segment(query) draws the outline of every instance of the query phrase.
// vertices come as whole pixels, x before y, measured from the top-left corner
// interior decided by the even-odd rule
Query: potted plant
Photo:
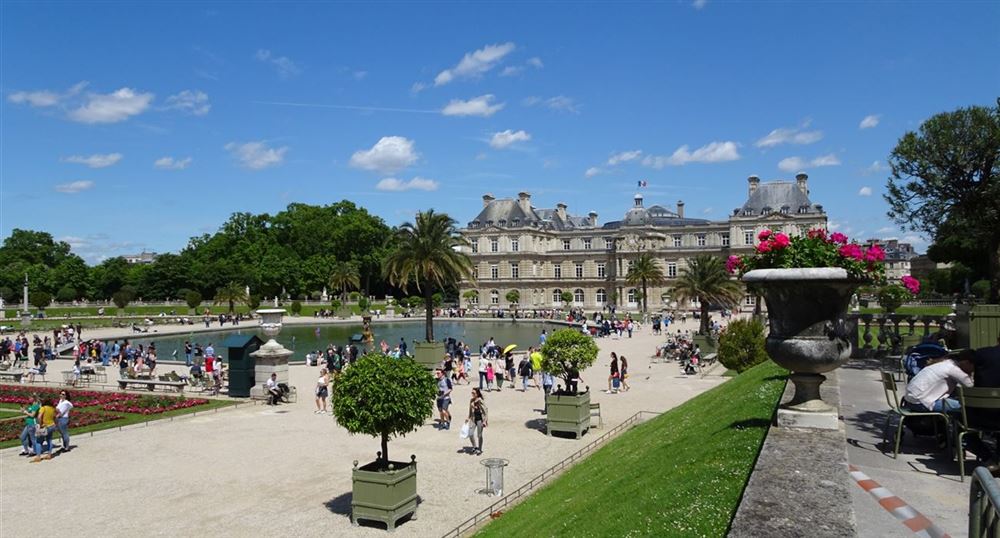
[[[879,304],[887,314],[892,314],[901,306],[919,292],[920,287],[918,280],[909,275],[906,275],[901,278],[901,284],[888,284],[879,288],[876,294]]]
[[[590,425],[590,394],[588,386],[582,392],[578,390],[577,381],[579,373],[593,364],[597,357],[599,349],[591,337],[583,334],[578,330],[567,328],[552,333],[541,348],[542,358],[542,369],[562,379],[565,384],[551,394],[546,395],[547,411],[546,435],[551,435],[553,431],[574,433],[578,440]]]
[[[834,429],[838,428],[836,410],[821,400],[819,386],[826,379],[822,374],[836,369],[850,358],[851,348],[845,318],[852,294],[862,284],[881,284],[884,280],[884,251],[876,245],[865,248],[840,233],[827,234],[826,230],[818,229],[794,238],[765,229],[757,236],[760,242],[753,253],[742,256],[730,256],[726,264],[729,271],[739,273],[743,281],[754,285],[763,295],[767,305],[770,328],[766,343],[767,352],[775,362],[793,372],[790,376],[795,388],[794,398],[779,410],[779,423],[798,426]]]
[[[417,506],[417,469],[415,456],[411,456],[409,461],[393,461],[389,459],[388,442],[391,437],[407,434],[419,428],[433,413],[433,402],[436,392],[435,380],[423,367],[408,359],[393,359],[378,353],[371,353],[363,356],[336,379],[332,394],[333,412],[338,424],[353,434],[359,433],[381,438],[381,448],[375,460],[359,467],[355,459],[352,478],[352,524],[361,519],[385,522],[389,530],[393,530],[398,520],[406,515],[415,514]]]
[[[406,222],[395,231],[391,243],[394,248],[384,260],[383,272],[390,284],[402,288],[412,284],[421,292],[425,310],[425,342],[415,342],[414,349],[415,360],[429,369],[433,369],[441,362],[445,349],[444,342],[435,342],[433,330],[433,314],[435,303],[435,288],[442,289],[455,285],[464,278],[470,280],[475,279],[471,259],[459,249],[469,243],[457,232],[455,220],[446,215],[429,210],[417,214],[414,223]],[[439,295],[436,302],[442,301]]]

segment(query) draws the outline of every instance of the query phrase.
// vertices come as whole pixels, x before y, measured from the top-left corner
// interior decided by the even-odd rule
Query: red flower
[[[902,284],[914,295],[918,294],[920,290],[920,281],[910,275],[906,275],[901,278]]]
[[[729,273],[734,273],[736,269],[740,267],[742,264],[740,257],[734,255],[730,255],[727,259],[726,264],[726,268]]]
[[[807,232],[807,237],[811,239],[820,238],[818,239],[827,240],[827,231],[824,229],[814,229]]]
[[[847,244],[848,240],[847,236],[844,234],[839,232],[835,232],[830,235],[830,240],[835,243],[842,244]]]
[[[766,241],[757,245],[756,249],[758,253],[766,253],[772,250],[772,243]]]
[[[865,251],[864,258],[867,261],[872,261],[877,262],[885,260],[885,253],[883,249],[877,245],[873,245]]]
[[[765,229],[758,234],[758,239],[761,241],[765,241],[771,236],[772,232],[771,230],[767,229]]]
[[[778,249],[784,248],[789,246],[790,242],[790,238],[785,234],[781,233],[776,233],[773,238],[773,248]]]
[[[839,248],[838,251],[840,255],[846,258],[850,258],[855,259],[859,261],[863,259],[863,253],[862,249],[859,245],[855,243],[846,244]],[[832,239],[836,242],[836,237]]]

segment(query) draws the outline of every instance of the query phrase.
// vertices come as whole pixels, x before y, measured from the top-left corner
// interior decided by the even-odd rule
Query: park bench
[[[713,365],[717,360],[717,353],[710,353],[705,355],[702,361],[703,362],[703,366],[707,367]]]
[[[251,400],[262,400],[266,401],[270,398],[270,394],[266,387],[266,383],[262,383],[259,385],[254,387],[251,391]],[[297,390],[295,386],[289,386],[289,391],[284,396],[289,403],[293,403],[297,402]]]
[[[183,381],[169,381],[146,379],[136,379],[122,378],[118,380],[119,387],[124,390],[131,386],[137,388],[144,387],[151,391],[155,390],[157,387],[170,388],[182,393],[186,383]]]
[[[16,382],[20,383],[22,378],[25,374],[25,371],[21,369],[15,370],[4,370],[0,371],[0,378],[8,378],[12,379]]]
[[[62,371],[63,380],[67,385],[71,385],[75,386],[80,385],[89,385],[90,381],[90,377],[81,373],[78,378],[72,369],[67,371]]]

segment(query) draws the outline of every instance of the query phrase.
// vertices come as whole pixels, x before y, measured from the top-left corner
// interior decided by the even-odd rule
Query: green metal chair
[[[962,442],[967,434],[981,435],[988,432],[996,433],[997,429],[984,427],[980,424],[971,424],[968,418],[967,409],[987,409],[996,410],[1000,409],[1000,388],[967,388],[960,385],[958,393],[961,406],[960,422],[955,424],[956,437],[955,441],[956,453],[960,470],[960,479],[964,482],[965,468],[965,452]]]
[[[950,419],[945,413],[913,411],[902,407],[898,394],[896,382],[892,372],[880,371],[882,382],[887,403],[890,407],[883,431],[883,441],[887,440],[887,433],[892,421],[893,414],[899,418],[895,436],[893,459],[897,458],[901,441],[903,425],[907,418],[918,417],[935,417],[943,420],[946,432],[950,431]],[[950,436],[946,435],[946,443],[950,442]],[[935,434],[937,434],[937,423],[935,419]]]

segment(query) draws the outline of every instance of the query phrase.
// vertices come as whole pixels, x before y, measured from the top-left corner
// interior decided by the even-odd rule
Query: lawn
[[[786,371],[768,361],[654,419],[630,430],[608,444],[484,528],[478,535],[483,537],[526,536],[725,536],[755,462],[776,406],[784,389]]]
[[[81,391],[71,389],[70,397],[76,404],[70,423],[70,435],[119,427],[197,412],[203,412],[232,405],[233,401],[192,398],[155,394],[113,392]],[[19,445],[17,437],[23,426],[23,418],[18,411],[26,404],[18,402],[27,394],[38,391],[45,398],[57,394],[59,389],[43,388],[30,388],[8,385],[0,386],[0,449]],[[7,419],[11,416],[22,418]]]

